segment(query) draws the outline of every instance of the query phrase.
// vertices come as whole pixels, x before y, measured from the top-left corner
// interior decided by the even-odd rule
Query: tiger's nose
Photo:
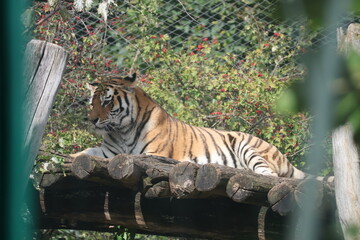
[[[99,118],[94,118],[96,119],[92,119],[91,121],[94,125],[98,122]]]

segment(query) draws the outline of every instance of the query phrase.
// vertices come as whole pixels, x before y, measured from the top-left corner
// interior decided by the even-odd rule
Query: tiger
[[[241,169],[247,169],[259,174],[280,177],[303,179],[310,175],[293,166],[284,155],[273,145],[257,137],[247,133],[241,132],[218,130],[211,128],[193,126],[185,123],[171,116],[142,89],[136,83],[136,72],[132,76],[120,77],[111,77],[102,83],[90,83],[91,97],[90,112],[88,118],[95,127],[95,132],[101,135],[103,139],[101,146],[87,149],[70,156],[76,157],[82,154],[86,154],[104,158],[110,158],[120,154],[137,154],[154,155],[174,159],[180,161],[188,161],[200,164],[213,163]],[[317,177],[318,180],[323,180],[323,177]]]

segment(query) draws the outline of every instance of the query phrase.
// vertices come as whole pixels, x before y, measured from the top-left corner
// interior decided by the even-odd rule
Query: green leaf
[[[276,106],[276,110],[281,113],[285,113],[287,114],[292,113],[296,113],[298,110],[298,103],[297,99],[296,94],[292,89],[288,89],[283,93],[277,101]]]

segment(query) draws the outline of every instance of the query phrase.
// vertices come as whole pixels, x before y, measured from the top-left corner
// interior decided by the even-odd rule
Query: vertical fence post
[[[38,151],[50,111],[55,99],[55,95],[63,75],[65,69],[68,53],[60,46],[43,41],[37,40],[32,40],[27,45],[25,56],[25,72],[26,76],[25,87],[26,94],[24,103],[25,123],[25,137],[24,141],[25,151],[27,155],[26,174],[29,175],[33,166],[36,155]]]

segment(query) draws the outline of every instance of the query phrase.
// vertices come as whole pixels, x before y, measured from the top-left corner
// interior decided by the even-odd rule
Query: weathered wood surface
[[[333,141],[333,159],[335,182],[336,203],[338,209],[340,222],[345,239],[360,239],[360,161],[359,146],[356,146],[353,137],[353,132],[351,124],[338,127],[333,133],[332,139]],[[341,54],[348,54],[350,51],[354,51],[360,54],[360,23],[353,23],[348,26],[345,34],[342,28],[338,29],[338,40],[339,50]]]
[[[119,185],[137,191],[142,191],[145,195],[147,191],[153,191],[147,195],[154,197],[154,195],[157,191],[163,197],[190,198],[206,198],[210,196],[221,197],[227,197],[236,202],[262,206],[271,207],[276,204],[279,207],[283,200],[286,201],[285,205],[290,206],[288,202],[291,198],[293,205],[300,201],[299,194],[304,194],[304,190],[301,184],[304,180],[265,176],[257,174],[247,170],[237,169],[216,164],[210,164],[200,165],[189,162],[180,162],[171,159],[155,156],[121,154],[109,159],[105,159],[87,155],[80,155],[73,162],[71,169],[73,175],[88,181],[105,183],[109,185]],[[306,182],[310,181],[317,186],[318,192],[323,193],[323,188],[327,188],[327,194],[332,193],[333,187],[314,179],[307,179]],[[318,201],[320,206],[323,196],[320,195]],[[276,186],[276,191],[270,191]],[[288,199],[287,195],[294,196]],[[169,183],[165,186],[164,181]],[[155,185],[160,182],[161,184]]]
[[[341,223],[345,239],[360,239],[360,159],[358,150],[354,142],[352,129],[350,125],[346,125],[336,129],[333,134],[333,153],[334,173],[336,181],[335,182],[336,202],[339,214],[340,223]]]
[[[266,239],[280,239],[284,237],[286,225],[284,216],[301,205],[301,198],[298,193],[306,194],[301,186],[303,181],[294,179],[280,178],[259,175],[249,171],[212,164],[200,165],[188,162],[180,162],[170,159],[156,156],[130,155],[121,154],[109,159],[105,159],[86,155],[81,155],[74,159],[67,159],[67,163],[62,170],[55,174],[44,174],[40,182],[42,205],[42,228],[55,228],[62,227],[67,228],[101,230],[111,231],[112,226],[121,225],[141,232],[179,236],[190,236],[211,239],[257,239],[257,230],[265,226]],[[318,186],[319,192],[324,192],[324,199],[332,199],[332,188],[315,180],[306,180],[315,182]],[[260,210],[269,207],[264,218],[264,210],[259,217]],[[319,207],[324,200],[319,198]],[[66,171],[66,176],[62,175],[61,171]]]
[[[347,54],[352,50],[356,51],[356,52],[360,53],[360,23],[351,23],[348,27],[345,34],[342,28],[340,28],[339,27],[337,36],[338,40],[339,51],[344,53]]]
[[[26,93],[23,106],[24,112],[24,120],[25,132],[24,147],[27,153],[27,158],[26,174],[30,174],[35,158],[39,148],[44,130],[46,124],[55,98],[55,94],[62,78],[65,68],[67,60],[67,52],[61,47],[44,41],[36,40],[32,40],[27,44],[24,61],[25,67],[25,87]]]

